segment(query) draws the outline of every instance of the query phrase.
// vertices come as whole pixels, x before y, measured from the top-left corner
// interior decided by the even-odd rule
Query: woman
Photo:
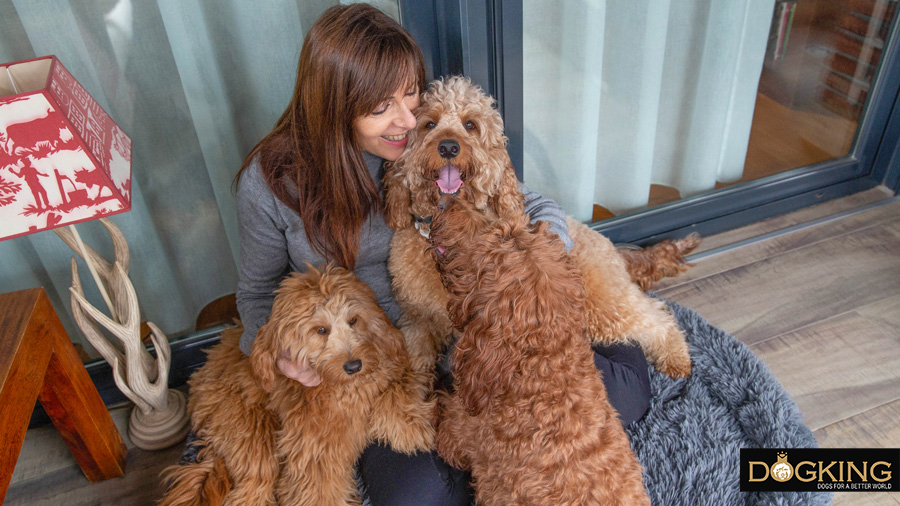
[[[308,31],[300,55],[296,84],[290,104],[273,129],[249,154],[238,176],[237,198],[241,249],[240,276],[236,302],[245,328],[240,347],[248,355],[255,336],[270,314],[276,288],[283,277],[293,270],[305,270],[304,261],[315,265],[332,260],[349,269],[372,288],[390,319],[396,324],[401,312],[393,300],[387,263],[392,232],[383,219],[381,185],[384,160],[396,160],[406,147],[406,135],[416,124],[413,112],[425,83],[423,56],[415,41],[400,25],[373,7],[361,3],[329,8]],[[467,474],[450,468],[435,454],[407,456],[376,444],[366,450],[360,461],[360,473],[373,505],[445,505],[470,504],[472,495]],[[628,405],[644,409],[631,398],[649,399],[646,363],[639,349],[611,350],[613,360],[597,354],[598,359],[610,372],[603,375],[630,387],[609,389],[624,392]],[[553,202],[525,190],[526,209],[533,221],[546,220],[571,249],[563,210]],[[311,373],[306,365],[284,357],[277,362],[282,373],[296,380],[303,380]]]

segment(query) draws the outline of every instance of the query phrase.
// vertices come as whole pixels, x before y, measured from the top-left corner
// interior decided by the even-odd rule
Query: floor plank
[[[895,329],[900,329],[900,296],[893,296],[862,307],[857,310],[858,313],[871,320],[879,322],[887,326],[893,327]]]
[[[78,465],[68,449],[61,435],[52,425],[32,429],[26,432],[25,440],[12,476],[10,485],[13,486],[20,482],[29,480],[68,467]],[[127,434],[128,417],[131,407],[111,409],[110,414],[126,445],[130,449],[134,447]]]
[[[900,448],[900,400],[896,400],[826,426],[817,429],[814,433],[820,447],[827,448]]]
[[[695,310],[748,345],[809,325],[818,321],[900,293],[900,219],[886,224],[857,231],[697,280],[691,283],[658,292],[663,296]],[[865,262],[857,260],[862,251],[865,255]]]
[[[127,434],[128,418],[132,409],[131,404],[111,409],[110,413],[128,449],[125,476],[97,483],[88,482],[60,436],[52,426],[35,428],[28,431],[12,478],[11,485],[4,502],[4,506],[19,505],[61,505],[72,506],[109,504],[124,505],[151,505],[163,496],[159,474],[165,467],[177,463],[183,450],[182,444],[163,450],[151,452],[137,449]]]
[[[126,461],[126,474],[122,477],[91,484],[87,481],[78,467],[70,466],[47,474],[38,480],[29,480],[9,489],[4,505],[9,506],[27,505],[34,506],[56,506],[123,505],[133,506],[152,505],[164,494],[160,484],[159,474],[164,468],[177,462],[183,448],[180,445],[166,450],[149,452],[134,448],[129,449]]]
[[[838,213],[855,209],[893,196],[892,192],[885,187],[881,186],[862,192],[809,207],[790,213],[774,217],[742,227],[704,238],[703,242],[697,251],[701,252],[731,244],[766,233],[787,228],[792,226],[811,221]],[[674,278],[675,282],[680,282],[682,278]]]
[[[895,329],[872,321],[854,312],[841,315],[753,345],[750,349],[766,363],[803,412],[807,424],[813,431],[898,399],[900,394],[900,338]]]
[[[900,502],[894,497],[897,493],[889,492],[838,492],[833,495],[833,506],[897,506]]]
[[[820,428],[815,431],[816,438],[821,447],[850,448],[856,447],[867,448],[900,448],[900,400],[895,400],[869,410]],[[856,313],[882,328],[897,334],[900,327],[900,295],[871,304],[859,309]],[[859,338],[867,340],[868,335],[862,334]]]
[[[852,215],[834,222],[828,222],[805,229],[752,244],[696,262],[690,270],[679,276],[663,280],[656,288],[657,293],[662,293],[675,287],[687,284],[703,278],[807,246],[853,232],[897,220],[900,215],[900,202],[894,202],[882,206]],[[779,219],[778,230],[820,218],[820,216],[807,216],[809,219],[795,223],[797,217]],[[737,240],[742,240],[772,231],[761,226],[754,228],[754,234]],[[710,241],[704,240],[701,246],[703,252],[714,248],[708,242],[718,243],[718,236],[714,236]]]

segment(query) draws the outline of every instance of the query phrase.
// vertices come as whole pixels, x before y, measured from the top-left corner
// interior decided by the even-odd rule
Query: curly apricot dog
[[[437,265],[449,294],[449,313],[454,326],[463,333],[452,355],[456,392],[441,400],[442,415],[436,441],[438,453],[453,465],[471,469],[479,505],[585,506],[590,505],[649,505],[640,466],[614,409],[609,403],[603,381],[595,367],[589,342],[584,339],[583,285],[579,271],[565,252],[560,240],[544,222],[533,228],[523,212],[519,220],[501,219],[495,224],[464,200],[443,204],[434,217],[431,231]]]
[[[491,98],[466,78],[453,77],[431,83],[416,114],[418,126],[410,132],[407,150],[385,173],[387,223],[396,230],[388,265],[393,278],[395,297],[407,316],[402,326],[416,367],[429,367],[453,331],[446,311],[447,297],[427,248],[428,223],[442,194],[453,193],[488,216],[515,220],[523,211],[523,199],[507,152],[502,120]],[[685,339],[663,302],[648,297],[632,281],[632,273],[640,284],[647,284],[665,275],[673,275],[685,270],[683,255],[699,244],[699,237],[693,236],[643,251],[617,251],[610,241],[578,221],[568,218],[569,233],[576,244],[570,254],[583,274],[586,300],[585,307],[586,333],[592,340],[603,342],[631,340],[640,344],[651,363],[669,376],[682,377],[690,374],[691,362]]]
[[[320,271],[311,267],[307,273],[288,276],[278,291],[270,320],[260,331],[249,359],[237,348],[241,329],[226,331],[220,344],[211,349],[207,363],[192,377],[190,407],[193,429],[205,445],[197,463],[169,468],[167,480],[172,484],[162,505],[205,504],[252,505],[294,505],[331,506],[360,504],[353,468],[363,449],[375,439],[403,452],[428,451],[433,444],[434,430],[431,424],[434,408],[424,376],[411,370],[402,334],[391,325],[368,286],[343,268],[329,266]],[[304,385],[279,373],[275,360],[280,356],[289,356],[310,369]]]

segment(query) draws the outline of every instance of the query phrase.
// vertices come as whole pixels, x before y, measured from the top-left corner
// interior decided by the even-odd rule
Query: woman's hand
[[[314,387],[320,384],[322,380],[320,376],[311,368],[306,360],[299,362],[291,359],[287,352],[282,352],[276,360],[277,365],[282,374],[308,387]]]

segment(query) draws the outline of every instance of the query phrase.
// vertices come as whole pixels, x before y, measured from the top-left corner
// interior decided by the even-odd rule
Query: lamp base
[[[137,407],[131,412],[128,434],[135,446],[143,450],[158,450],[170,447],[184,440],[190,428],[190,419],[187,413],[185,395],[180,391],[169,389],[167,397],[167,406],[165,410],[154,410],[146,414]]]

